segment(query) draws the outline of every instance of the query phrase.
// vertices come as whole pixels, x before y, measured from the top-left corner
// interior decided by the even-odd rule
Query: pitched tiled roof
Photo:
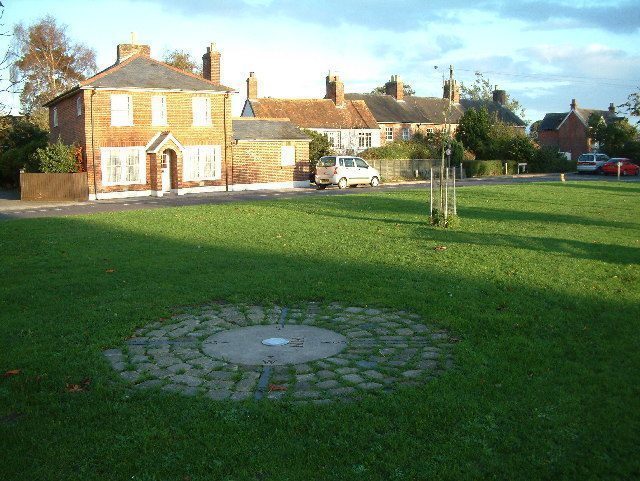
[[[586,126],[588,124],[589,118],[592,114],[601,115],[607,123],[616,120],[623,119],[615,113],[608,110],[587,109],[581,108],[576,108],[574,111]],[[539,130],[542,131],[556,130],[570,113],[571,112],[566,112],[562,113],[546,113],[540,125]]]
[[[381,123],[425,123],[442,124],[446,122],[446,115],[448,111],[449,104],[447,99],[432,97],[405,96],[403,101],[397,101],[394,97],[387,95],[363,94],[346,94],[345,98],[363,100],[372,112],[377,121]],[[507,108],[496,102],[490,101],[478,101],[462,99],[461,103],[452,105],[450,123],[458,123],[465,110],[473,108],[478,109],[485,107],[491,114],[495,113],[501,121],[518,126],[526,126],[525,122]]]
[[[543,119],[539,127],[538,131],[548,131],[557,129],[569,113],[547,113]]]
[[[344,107],[337,107],[331,99],[287,99],[262,98],[247,100],[256,118],[288,118],[294,124],[303,128],[356,129],[379,129],[378,125],[375,119],[363,101],[353,101],[347,100]]]
[[[503,105],[498,102],[487,100],[479,100],[461,99],[461,105],[463,110],[474,109],[478,110],[484,107],[491,114],[496,114],[499,120],[507,124],[515,126],[524,127],[527,125],[519,116]]]
[[[286,119],[259,119],[246,117],[244,118],[237,118],[233,119],[233,135],[235,140],[312,140],[302,132],[292,123]]]
[[[63,93],[45,104],[46,107],[84,87],[109,88],[125,88],[179,90],[194,91],[215,91],[223,92],[234,90],[222,85],[217,85],[206,79],[155,60],[144,55],[135,55],[121,62],[113,65],[84,81],[74,88]]]

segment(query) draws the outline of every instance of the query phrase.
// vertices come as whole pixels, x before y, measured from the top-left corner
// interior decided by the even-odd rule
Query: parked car
[[[364,160],[360,158],[351,156],[326,156],[319,159],[316,166],[315,182],[318,189],[324,189],[330,185],[336,185],[341,189],[361,184],[369,184],[373,187],[379,186],[380,180],[380,174],[378,170],[372,167]]]
[[[602,166],[610,159],[606,154],[596,153],[587,153],[582,155],[578,158],[577,165],[577,169],[578,173],[601,173]]]
[[[618,163],[621,163],[620,170],[620,174],[625,176],[628,175],[639,175],[640,170],[640,166],[633,163],[627,158],[612,158],[604,164],[601,171],[605,174],[617,175],[618,171]]]

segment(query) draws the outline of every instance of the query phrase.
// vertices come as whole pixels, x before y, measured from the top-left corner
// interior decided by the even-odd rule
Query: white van
[[[364,160],[360,158],[351,156],[326,156],[319,159],[316,167],[315,182],[318,189],[324,189],[329,185],[337,185],[341,189],[361,184],[369,184],[373,187],[377,187],[380,182],[380,174],[378,170],[372,167]]]

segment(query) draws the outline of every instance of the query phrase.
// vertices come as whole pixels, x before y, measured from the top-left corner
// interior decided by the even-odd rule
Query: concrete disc
[[[334,356],[347,347],[347,337],[330,330],[304,325],[259,325],[219,332],[205,340],[202,347],[202,351],[209,356],[228,362],[247,365],[274,365],[297,364]],[[289,344],[272,346],[264,345],[262,341],[271,338],[284,338],[289,340]]]

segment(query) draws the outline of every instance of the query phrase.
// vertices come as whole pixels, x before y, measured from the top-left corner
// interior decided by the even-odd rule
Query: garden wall
[[[78,173],[20,173],[20,188],[21,200],[54,201],[66,201],[71,200],[80,201],[84,201],[88,200],[88,179],[86,171]]]
[[[367,159],[367,163],[380,171],[381,178],[385,181],[399,179],[416,179],[416,170],[418,173],[418,178],[429,178],[429,169],[438,167],[440,164],[440,159]]]

